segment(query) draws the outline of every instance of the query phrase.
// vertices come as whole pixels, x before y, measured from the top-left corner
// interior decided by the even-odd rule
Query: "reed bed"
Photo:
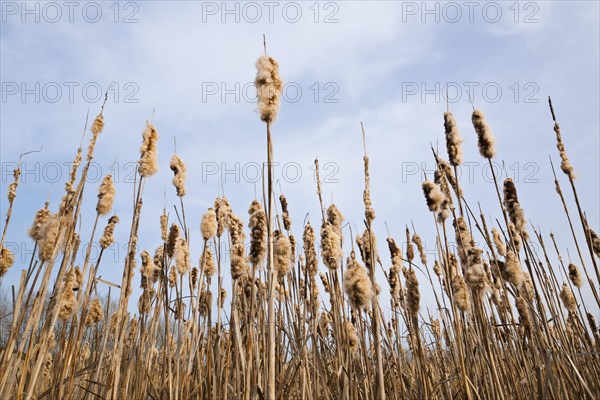
[[[14,201],[18,201],[19,168],[8,191],[9,206],[2,234],[0,281],[10,267],[22,270],[9,315],[10,330],[0,349],[0,399],[371,399],[458,399],[592,399],[600,396],[600,335],[597,324],[600,244],[596,227],[590,225],[577,193],[574,169],[552,107],[548,141],[555,135],[562,175],[555,175],[555,189],[563,205],[565,216],[557,216],[559,227],[568,224],[579,258],[565,263],[552,233],[548,238],[528,222],[515,182],[509,179],[487,186],[499,200],[486,208],[501,211],[501,220],[489,221],[482,210],[464,196],[455,170],[463,163],[462,140],[456,120],[449,110],[442,117],[448,161],[434,150],[437,171],[422,182],[422,195],[435,231],[436,255],[427,259],[420,234],[406,226],[406,238],[377,238],[372,227],[376,216],[371,197],[367,135],[362,130],[364,149],[364,219],[351,228],[336,205],[323,202],[318,163],[315,159],[320,222],[293,223],[286,196],[275,197],[271,164],[275,150],[274,130],[282,87],[278,62],[264,52],[255,65],[259,116],[265,124],[266,166],[262,197],[250,200],[247,212],[232,209],[225,195],[208,202],[201,221],[185,220],[186,166],[178,154],[172,155],[173,189],[178,197],[174,215],[165,211],[153,221],[141,221],[145,183],[156,173],[159,132],[150,120],[143,131],[130,221],[121,221],[112,208],[116,194],[111,175],[105,177],[98,189],[95,220],[89,237],[79,237],[84,190],[88,170],[105,123],[103,107],[90,126],[91,138],[86,151],[79,147],[60,204],[46,204],[35,214],[28,234],[37,247],[28,264],[20,266],[4,243]],[[110,283],[99,278],[104,250],[113,243],[116,229],[128,232],[129,244],[120,282]],[[472,111],[472,123],[481,156],[490,162],[496,155],[494,134],[481,109]],[[157,249],[137,249],[139,230],[149,223],[161,224]],[[83,261],[75,257],[82,243],[97,243],[102,249],[95,259],[88,250]],[[425,286],[432,289],[436,309],[424,309],[420,292]],[[202,238],[201,257],[193,261],[189,245],[192,235]],[[580,289],[588,284],[594,297],[586,302]],[[108,291],[110,308],[96,293]],[[142,287],[140,298],[132,298],[134,284]],[[541,243],[541,251],[533,251],[531,239]]]

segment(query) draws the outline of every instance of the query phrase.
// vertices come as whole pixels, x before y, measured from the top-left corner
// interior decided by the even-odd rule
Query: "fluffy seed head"
[[[87,316],[86,317],[85,325],[87,326],[95,324],[101,321],[103,317],[103,313],[102,306],[100,300],[96,297],[90,304]]]
[[[114,199],[114,196],[116,192],[112,178],[112,175],[108,174],[103,180],[99,188],[98,201],[96,208],[97,213],[100,215],[106,215],[111,211]]]
[[[205,276],[209,278],[213,276],[216,271],[216,269],[213,255],[210,249],[209,248],[205,248],[204,261],[203,272]]]
[[[440,187],[434,183],[428,180],[422,183],[422,187],[425,197],[427,205],[430,211],[434,212],[438,210],[442,204],[445,198],[445,196]]]
[[[506,250],[507,252],[506,246],[501,236],[499,231],[495,228],[492,228],[491,233],[492,231],[493,240],[497,250],[499,254],[500,255],[505,257],[506,255]]]
[[[457,307],[463,312],[470,313],[471,309],[470,295],[469,294],[468,288],[464,279],[462,276],[457,274],[452,281],[452,289],[455,303]]]
[[[263,55],[256,61],[257,74],[255,80],[255,85],[257,90],[258,104],[258,109],[260,117],[263,122],[271,123],[276,119],[280,105],[280,98],[283,87],[283,83],[279,73],[279,66],[276,60],[270,56]]]
[[[324,221],[321,228],[321,251],[324,264],[330,269],[334,270],[337,269],[342,253],[339,236],[338,236],[330,222]]]
[[[406,282],[407,295],[406,298],[406,305],[409,315],[415,318],[418,316],[420,299],[419,283],[414,268],[409,268],[404,271]]]
[[[119,217],[115,215],[110,217],[107,225],[104,230],[103,236],[100,238],[99,243],[101,248],[105,249],[109,247],[114,241],[114,230],[116,225],[119,221]]]
[[[203,238],[206,241],[211,238],[216,236],[218,227],[217,220],[217,216],[215,211],[213,208],[209,208],[202,218],[201,225],[201,230]]]
[[[412,238],[413,243],[416,245],[420,256],[421,263],[425,266],[427,265],[427,261],[426,254],[424,249],[422,240],[419,235],[415,233]]]
[[[596,257],[600,258],[600,238],[596,233],[595,231],[588,227],[588,231],[592,246],[592,249]]]
[[[287,274],[290,270],[291,266],[291,246],[290,241],[284,234],[277,230],[274,230],[274,245],[273,249],[274,255],[274,265],[278,275],[281,278]]]
[[[262,262],[265,258],[267,247],[267,218],[264,210],[260,202],[253,200],[248,211],[249,215],[250,241],[249,261],[256,267],[262,266]]]
[[[228,219],[231,212],[231,208],[228,202],[228,199],[224,196],[221,198],[216,198],[214,204],[214,208],[216,213],[217,223],[217,237],[221,236],[228,224]]]
[[[583,285],[583,280],[581,275],[576,265],[572,263],[571,262],[568,266],[568,274],[571,281],[576,287],[581,288]]]
[[[2,277],[14,263],[14,255],[11,250],[10,250],[2,245],[0,249],[0,277]]]
[[[358,344],[359,342],[357,334],[353,324],[349,321],[347,319],[344,323],[344,327],[346,339],[346,343],[348,346],[351,352],[355,352],[358,348]]]
[[[472,115],[472,123],[476,132],[478,139],[478,145],[480,154],[484,157],[489,159],[495,157],[495,140],[491,131],[486,121],[483,113],[479,110],[475,110]]]
[[[48,208],[48,202],[46,202],[45,207],[41,209],[37,212],[33,223],[31,227],[28,231],[28,234],[33,240],[38,241],[42,238],[41,233],[41,229],[44,224],[50,216],[52,214]]]
[[[154,175],[158,170],[158,162],[157,158],[158,156],[157,145],[159,136],[153,124],[148,121],[146,127],[142,134],[143,140],[140,149],[141,156],[138,161],[140,176],[145,177]]]
[[[67,273],[65,280],[63,291],[60,302],[59,318],[64,321],[68,320],[75,312],[76,304],[76,300],[73,288],[77,286],[75,271],[72,267]]]
[[[577,304],[574,296],[572,291],[569,286],[565,283],[563,283],[562,289],[560,293],[560,298],[563,303],[564,307],[570,312],[575,313],[577,308]]]
[[[59,238],[59,231],[60,223],[59,225],[60,218],[58,214],[52,214],[41,227],[40,234],[41,238],[38,244],[40,255],[40,259],[43,261],[48,261],[54,258],[55,253]]]
[[[310,223],[307,223],[304,229],[303,238],[303,247],[306,265],[308,272],[311,277],[315,276],[318,270],[318,261],[315,246],[315,232]]]
[[[189,270],[191,266],[190,259],[190,255],[189,246],[185,239],[181,238],[177,241],[175,248],[175,255],[174,253],[175,259],[176,267],[180,275],[185,275]]]
[[[459,166],[462,162],[462,152],[461,145],[462,141],[456,122],[452,113],[450,112],[444,112],[444,124],[446,137],[446,141],[447,151],[450,163],[454,166]]]
[[[185,189],[186,167],[184,163],[180,157],[175,153],[170,160],[170,169],[174,172],[174,177],[172,183],[176,189],[177,196],[181,197],[185,196],[186,191]]]
[[[519,322],[524,328],[525,332],[529,332],[531,329],[531,321],[529,312],[526,300],[522,296],[518,296],[515,302],[516,307],[519,314]]]
[[[516,255],[512,250],[508,250],[504,265],[500,272],[501,272],[502,278],[512,283],[515,287],[519,288],[523,282],[524,278],[523,272],[519,261]]]
[[[510,220],[515,226],[515,227],[520,234],[526,235],[525,227],[526,221],[524,213],[520,205],[517,194],[516,187],[513,180],[509,178],[504,181],[504,203],[508,213]]]
[[[372,284],[367,274],[367,270],[356,260],[355,253],[351,251],[351,255],[347,260],[347,269],[344,275],[344,288],[349,300],[351,306],[359,311],[361,309],[366,310],[370,304],[373,294]]]
[[[326,216],[327,214],[327,220],[331,225],[336,234],[339,236],[340,242],[341,247],[343,241],[342,228],[342,224],[345,218],[341,212],[333,202],[327,209]]]

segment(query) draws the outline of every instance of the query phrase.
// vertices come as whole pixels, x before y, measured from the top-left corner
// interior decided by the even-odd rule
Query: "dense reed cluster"
[[[80,146],[60,204],[45,203],[34,215],[28,233],[37,248],[25,264],[4,245],[14,201],[18,201],[19,169],[8,191],[9,204],[0,253],[0,287],[9,268],[21,271],[9,315],[9,335],[0,338],[0,398],[5,399],[343,399],[426,399],[597,398],[600,392],[599,271],[600,243],[596,227],[589,226],[574,184],[574,172],[550,103],[561,165],[576,203],[575,217],[556,176],[555,183],[579,258],[565,263],[552,233],[549,242],[528,220],[511,178],[486,188],[496,193],[499,202],[485,208],[505,217],[491,221],[462,193],[456,169],[463,161],[462,139],[453,113],[442,114],[448,161],[434,151],[437,172],[422,183],[424,210],[430,210],[437,236],[426,239],[408,227],[397,228],[406,234],[400,243],[388,234],[386,250],[380,251],[374,229],[375,215],[364,129],[364,221],[344,225],[345,217],[335,204],[323,204],[317,160],[315,164],[320,220],[293,225],[286,196],[279,196],[280,210],[275,205],[271,167],[264,179],[265,196],[249,201],[246,221],[233,210],[225,196],[207,200],[204,215],[189,226],[185,213],[186,165],[176,153],[171,159],[177,216],[164,212],[153,221],[141,220],[144,186],[158,170],[159,131],[150,121],[143,129],[131,221],[123,225],[112,209],[116,193],[112,176],[106,176],[99,185],[95,221],[89,238],[80,237],[83,198],[88,169],[105,123],[103,108],[93,123],[85,160]],[[267,159],[270,167],[274,150],[271,129],[279,110],[282,85],[277,60],[265,54],[255,63],[259,118],[266,124]],[[101,279],[104,253],[114,242],[117,229],[128,238],[127,257],[122,265],[122,282],[112,283]],[[481,111],[475,109],[471,118],[480,153],[487,160],[497,156],[491,128]],[[138,235],[149,223],[161,228],[156,248],[138,249]],[[88,247],[83,260],[76,256],[81,245],[98,242],[102,251],[93,257]],[[424,288],[431,289],[436,310],[423,307]],[[435,253],[426,253],[425,239],[435,241]],[[201,237],[201,249],[190,248],[191,237]],[[132,300],[134,284],[141,288],[141,296]],[[531,246],[532,236],[542,245],[539,251]],[[566,222],[559,217],[552,223],[562,227]],[[103,302],[97,293],[108,293],[108,300]],[[581,290],[592,291],[586,302]]]

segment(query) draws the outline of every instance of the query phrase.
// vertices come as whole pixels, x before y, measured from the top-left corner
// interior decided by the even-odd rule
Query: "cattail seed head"
[[[96,208],[97,213],[100,215],[106,215],[111,211],[114,199],[114,196],[116,192],[112,178],[112,175],[108,174],[103,180],[99,188],[98,201]]]
[[[581,288],[583,285],[583,280],[581,275],[576,265],[572,263],[571,262],[568,266],[568,274],[571,281],[576,287]]]
[[[216,268],[213,255],[210,249],[209,248],[205,248],[204,260],[203,271],[204,275],[208,278],[212,277],[216,271]]]
[[[37,212],[33,223],[31,227],[28,231],[28,234],[33,240],[38,241],[42,239],[41,233],[41,229],[44,224],[50,216],[52,214],[48,208],[49,202],[45,202],[45,207],[41,209]]]
[[[560,166],[562,171],[572,180],[576,178],[573,165],[568,157],[561,134],[559,124],[555,122],[554,127],[554,132],[555,130],[557,144],[556,145],[559,152],[559,155],[561,159],[561,164]]]
[[[278,275],[280,278],[286,275],[290,271],[291,265],[291,247],[290,240],[282,233],[278,229],[273,232],[274,236],[274,245],[273,249],[274,255],[274,265]]]
[[[452,281],[452,289],[453,293],[454,301],[457,307],[462,311],[466,313],[470,313],[471,309],[470,295],[469,294],[468,288],[464,279],[462,276],[457,274]]]
[[[225,300],[227,296],[227,291],[223,288],[221,288],[218,298],[218,306],[221,310],[223,308]]]
[[[146,250],[145,250],[140,253],[142,264],[140,269],[142,282],[141,287],[146,288],[157,281],[160,275],[160,267],[156,265],[154,260]],[[159,248],[162,249],[162,246]]]
[[[478,139],[478,145],[480,154],[484,157],[490,159],[495,156],[495,140],[491,131],[488,125],[484,115],[480,110],[475,110],[472,115],[472,123],[476,132]]]
[[[516,189],[514,182],[511,178],[507,178],[504,182],[504,203],[506,207],[509,217],[511,221],[515,226],[517,232],[521,234],[526,235],[525,227],[526,221],[524,214],[519,202]]]
[[[462,162],[462,152],[461,145],[462,141],[456,122],[452,113],[450,112],[444,112],[444,124],[446,139],[446,143],[447,151],[450,163],[454,166],[459,166]]]
[[[344,328],[346,339],[346,343],[349,348],[350,352],[353,353],[358,349],[359,340],[354,326],[350,321],[346,320],[344,323]]]
[[[363,194],[363,201],[365,208],[365,218],[369,226],[376,217],[375,211],[372,205],[370,193],[370,182],[369,163],[369,159],[367,155],[363,157],[364,164],[365,188]]]
[[[433,212],[438,211],[442,203],[445,199],[445,196],[440,187],[434,183],[428,180],[422,183],[422,187],[429,210]]]
[[[596,335],[598,334],[598,327],[595,319],[592,313],[588,312],[587,315],[588,323],[593,334]]]
[[[422,240],[419,235],[415,233],[412,238],[413,243],[416,245],[420,256],[421,263],[425,266],[427,265],[427,259]]]
[[[59,318],[64,321],[68,320],[75,312],[76,304],[76,300],[73,288],[77,286],[76,277],[74,269],[72,267],[67,273],[60,302]]]
[[[189,246],[186,240],[182,238],[179,238],[175,246],[174,257],[175,255],[175,261],[176,267],[180,275],[185,275],[189,270],[191,266],[190,259],[190,253]]]
[[[107,225],[104,230],[103,235],[99,241],[101,248],[105,249],[109,247],[114,241],[114,230],[116,225],[119,221],[119,217],[116,215],[110,217]]]
[[[336,234],[339,236],[340,246],[343,244],[342,224],[345,218],[341,212],[333,202],[327,209],[326,216],[327,214],[327,220],[331,225]]]
[[[406,258],[410,265],[414,258],[414,249],[411,243],[410,231],[409,230],[407,226],[406,231]]]
[[[513,223],[509,222],[508,226],[508,230],[512,239],[512,242],[518,254],[519,250],[520,252],[522,242],[521,237],[517,229]]]
[[[166,252],[168,257],[172,258],[174,254],[177,242],[179,238],[180,233],[179,226],[174,223],[173,223],[170,228],[166,247]]]
[[[515,300],[516,307],[519,314],[519,322],[523,327],[527,334],[531,329],[531,320],[526,300],[520,296]]]
[[[409,268],[404,271],[406,282],[407,295],[406,293],[406,305],[408,314],[413,318],[417,318],[419,310],[420,297],[419,284],[416,274],[415,270],[413,268]]]
[[[59,231],[60,223],[59,225],[60,218],[58,214],[52,214],[41,227],[40,236],[42,237],[38,243],[40,258],[43,261],[48,261],[54,258],[54,256],[59,239]]]
[[[96,117],[91,127],[92,137],[88,146],[87,159],[88,162],[92,160],[95,146],[97,139],[99,135],[102,131],[104,127],[103,115],[99,113]]]
[[[166,242],[168,238],[168,217],[166,213],[166,210],[163,210],[163,215],[162,213],[160,218],[161,234],[161,240],[165,241]]]
[[[203,238],[206,241],[216,236],[218,227],[217,222],[217,216],[215,210],[212,208],[208,208],[207,212],[203,215],[201,223],[201,230]]]
[[[100,300],[96,297],[90,304],[87,316],[86,317],[85,325],[88,326],[95,324],[101,321],[103,317],[103,313],[102,306]]]
[[[371,281],[368,276],[366,269],[362,266],[359,263],[356,259],[354,251],[353,250],[347,260],[347,268],[344,274],[344,288],[349,300],[350,304],[353,308],[366,310],[370,304],[372,298],[374,294]]]
[[[508,250],[503,267],[500,271],[503,279],[511,282],[514,286],[518,288],[522,285],[524,278],[523,272],[519,261],[516,255],[512,250]]]
[[[184,163],[180,157],[175,153],[170,160],[170,169],[174,172],[174,177],[172,183],[176,189],[177,196],[181,197],[185,196],[186,191],[185,188],[186,171],[186,167]]]
[[[572,291],[569,286],[565,283],[563,283],[562,289],[559,296],[565,308],[570,312],[575,313],[577,308],[577,304],[574,296]]]
[[[588,232],[590,239],[592,247],[593,252],[596,256],[596,257],[600,258],[600,238],[596,233],[595,231],[590,228],[588,228]]]
[[[256,267],[260,267],[265,257],[267,248],[267,218],[264,210],[260,202],[254,199],[248,211],[250,216],[248,225],[250,229],[250,242],[249,261]]]
[[[158,170],[158,154],[157,145],[159,136],[153,124],[148,121],[146,127],[142,134],[143,140],[140,149],[141,156],[138,161],[140,176],[145,177],[154,175]]]
[[[276,119],[280,105],[280,98],[283,87],[283,83],[279,73],[279,65],[275,59],[266,55],[262,55],[256,62],[257,74],[255,80],[255,85],[257,90],[258,106],[260,117],[263,122],[271,123]]]
[[[307,223],[304,229],[303,238],[303,247],[306,263],[306,267],[310,276],[313,277],[315,276],[318,270],[318,261],[316,252],[315,243],[316,239],[314,230],[310,224],[311,223]]]
[[[499,254],[500,255],[504,257],[506,256],[506,250],[507,252],[506,246],[499,232],[496,228],[492,228],[492,230],[491,230],[494,243]]]
[[[217,222],[217,237],[221,236],[228,224],[228,219],[231,212],[231,208],[228,202],[228,199],[224,196],[221,198],[216,198],[214,204],[214,209],[216,214]]]
[[[286,198],[283,194],[279,196],[280,203],[282,208],[282,219],[285,231],[289,231],[291,228],[291,219],[289,215],[287,199]]]
[[[340,244],[340,239],[338,235],[335,231],[331,223],[327,221],[324,221],[321,228],[321,251],[324,264],[330,269],[334,270],[338,267],[340,258],[342,257],[342,252]]]
[[[177,280],[177,274],[175,266],[172,266],[169,272],[168,279],[169,283],[169,287],[173,288],[174,287],[176,286]]]
[[[232,278],[236,279],[246,274],[248,269],[247,258],[245,255],[245,235],[243,231],[243,221],[231,211],[227,219],[228,223],[228,227],[231,243],[231,258],[230,265]]]
[[[14,263],[14,255],[12,251],[2,245],[0,249],[0,277],[2,277]]]

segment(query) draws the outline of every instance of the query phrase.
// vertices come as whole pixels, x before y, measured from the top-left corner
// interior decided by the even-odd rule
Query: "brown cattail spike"
[[[478,145],[480,154],[484,157],[490,159],[494,157],[496,152],[495,149],[495,140],[491,131],[486,121],[483,113],[479,110],[475,110],[472,115],[472,123],[476,132],[478,139]]]

